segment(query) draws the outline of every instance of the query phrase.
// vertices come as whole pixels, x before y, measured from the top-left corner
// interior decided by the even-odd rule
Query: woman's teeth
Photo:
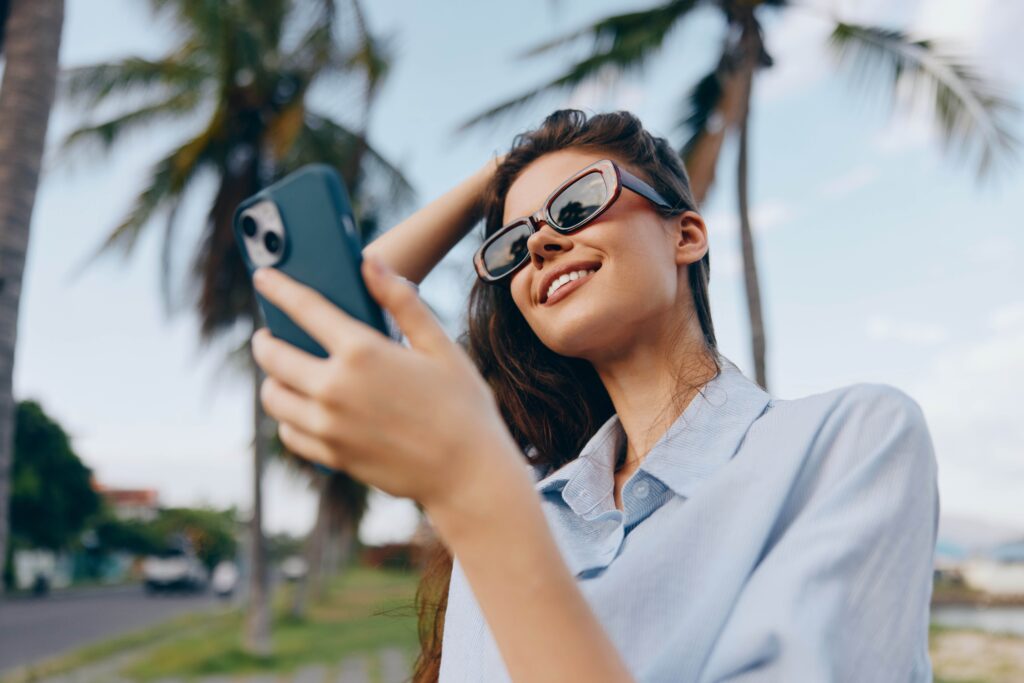
[[[576,280],[589,274],[596,272],[596,268],[592,270],[582,270],[564,274],[552,282],[546,295],[546,299],[548,299],[563,285],[571,281]]]

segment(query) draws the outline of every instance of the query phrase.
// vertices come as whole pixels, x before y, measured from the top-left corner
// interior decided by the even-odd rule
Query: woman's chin
[[[538,335],[543,343],[554,352],[567,357],[588,358],[604,349],[612,348],[617,342],[612,337],[616,332],[616,324],[612,321],[596,321],[592,319],[578,319],[569,323],[546,329],[543,334]]]

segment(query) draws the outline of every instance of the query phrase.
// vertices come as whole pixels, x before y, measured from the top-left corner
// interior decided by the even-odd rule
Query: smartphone
[[[315,289],[349,315],[373,327],[386,335],[392,336],[382,310],[368,292],[361,274],[362,244],[356,229],[348,194],[337,172],[327,164],[310,164],[302,167],[243,201],[236,209],[233,220],[235,238],[250,276],[260,266],[270,266]],[[255,292],[265,324],[273,335],[319,357],[327,357],[327,352],[299,326],[257,292]]]

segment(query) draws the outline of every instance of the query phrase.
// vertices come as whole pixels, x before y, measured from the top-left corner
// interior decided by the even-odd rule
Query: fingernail
[[[267,284],[269,280],[268,268],[264,267],[260,267],[255,270],[253,276],[253,281],[256,286],[263,286]]]

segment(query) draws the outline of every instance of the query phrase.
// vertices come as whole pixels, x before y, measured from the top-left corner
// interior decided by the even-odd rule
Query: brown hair
[[[491,387],[508,428],[530,463],[549,473],[573,459],[600,426],[614,414],[614,406],[595,369],[587,360],[562,356],[548,349],[532,331],[512,298],[508,284],[490,284],[477,280],[470,291],[467,332],[459,339]],[[649,134],[635,115],[625,111],[597,114],[589,118],[583,111],[568,109],[552,112],[538,128],[518,135],[481,198],[486,238],[502,225],[506,192],[524,168],[543,155],[568,148],[583,148],[609,154],[655,188],[675,209],[658,209],[665,218],[697,209],[683,161],[666,140]],[[452,564],[451,554],[440,540],[435,540],[427,555],[415,600],[418,613],[421,651],[414,668],[413,683],[436,683],[439,675],[442,636]],[[688,268],[688,280],[693,296],[693,312],[698,318],[708,358],[720,372],[708,292],[710,264],[709,253]],[[677,399],[693,387],[685,386],[680,368],[675,402],[665,409],[679,408]],[[616,470],[623,464],[621,455]]]

